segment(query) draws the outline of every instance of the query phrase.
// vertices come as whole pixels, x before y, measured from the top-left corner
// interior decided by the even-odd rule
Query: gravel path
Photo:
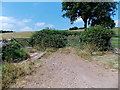
[[[41,59],[45,64],[41,67],[36,70],[36,72],[31,75],[27,77],[26,82],[23,87],[24,88],[117,88],[118,86],[118,72],[114,72],[101,66],[97,65],[93,62],[90,62],[83,59],[76,55],[73,51],[66,53],[65,53],[60,50],[58,50],[58,51],[46,58],[43,58]]]

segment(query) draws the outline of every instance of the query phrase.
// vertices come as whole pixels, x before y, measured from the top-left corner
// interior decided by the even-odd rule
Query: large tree
[[[82,19],[84,22],[84,28],[87,28],[87,24],[88,25],[94,26],[95,24],[99,25],[103,25],[104,27],[104,23],[108,23],[105,25],[113,26],[111,25],[115,26],[113,25],[114,21],[111,19],[112,18],[110,17],[115,15],[116,7],[116,3],[114,2],[62,2],[62,11],[66,11],[65,12],[63,15],[63,17],[66,17],[70,19],[71,24],[75,22],[78,18],[82,18]],[[102,23],[98,23],[101,19],[102,21]],[[106,18],[108,19],[103,21],[103,19],[104,19]],[[108,22],[110,21],[111,23]],[[112,25],[111,24],[112,22]]]

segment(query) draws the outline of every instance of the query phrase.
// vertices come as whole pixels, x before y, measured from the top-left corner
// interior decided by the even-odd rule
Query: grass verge
[[[34,61],[27,61],[27,62],[23,64],[24,63],[20,64],[22,63],[6,63],[2,64],[2,89],[6,89],[10,87],[14,84],[16,83],[16,79],[23,77],[27,75],[33,74],[32,73],[35,69],[36,68],[42,66],[42,62],[40,60],[36,60]]]
[[[76,54],[82,58],[86,59],[84,60],[92,61],[99,65],[102,65],[103,67],[115,70],[120,70],[120,67],[118,65],[120,56],[109,51],[103,51],[105,52],[101,51],[93,51],[87,47],[86,50],[84,47],[84,49],[80,47],[75,47],[76,53]]]
[[[47,52],[43,54],[40,58],[46,58],[52,54],[53,53],[57,51],[59,49],[57,48],[47,48],[46,51]]]

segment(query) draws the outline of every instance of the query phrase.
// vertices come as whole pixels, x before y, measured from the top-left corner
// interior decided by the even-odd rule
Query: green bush
[[[18,42],[14,41],[11,41],[13,42],[10,42],[10,44],[6,46],[5,45],[2,49],[2,59],[3,61],[12,62],[18,62],[24,60],[26,60],[28,57],[27,53],[23,50],[23,47],[22,49]]]
[[[33,45],[31,46],[36,46],[37,45],[42,48],[53,47],[57,48],[61,48],[65,46],[66,46],[67,42],[67,39],[65,35],[66,35],[65,32],[58,31],[54,30],[41,30],[43,31],[39,31],[34,34],[31,38],[30,43]]]
[[[69,28],[69,30],[76,30],[80,28],[77,27],[73,27]]]
[[[50,35],[46,36],[43,40],[42,44],[46,47],[50,47],[61,48],[66,46],[67,42],[67,40],[65,36],[61,35]]]
[[[34,37],[38,35],[38,33],[44,35],[42,34],[47,35],[45,34],[50,35],[59,35],[70,36],[74,36],[82,34],[80,33],[82,32],[72,31],[66,31],[54,30],[50,30],[44,29],[40,31],[38,31],[33,35]]]
[[[96,45],[95,46],[99,48],[99,50],[108,50],[108,49],[110,45],[110,40],[111,38],[114,34],[113,30],[105,28],[101,26],[95,26],[90,28],[89,28],[83,32],[81,33],[80,38],[80,42],[84,44],[90,44],[88,43],[92,44]]]

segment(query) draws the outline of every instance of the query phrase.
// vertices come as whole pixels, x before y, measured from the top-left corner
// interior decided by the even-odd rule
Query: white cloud
[[[74,22],[79,22],[83,21],[81,17],[77,18],[78,19]]]
[[[22,28],[26,27],[25,30],[30,29],[31,31],[31,29],[27,27],[27,23],[31,22],[33,20],[31,19],[22,19],[20,20],[16,19],[13,17],[0,16],[0,29],[5,30],[20,30]]]
[[[32,21],[32,19],[23,19],[21,22],[27,23]]]
[[[12,17],[10,17],[0,16],[0,22],[4,22],[11,23],[15,23],[16,21],[17,20]]]
[[[115,27],[120,27],[120,20],[115,20],[115,25],[116,23]]]
[[[47,27],[51,28],[55,26],[51,24],[47,24],[43,22],[39,22],[34,25],[36,26],[43,27],[43,28]]]
[[[32,19],[24,19],[22,20],[17,20],[16,25],[21,26],[25,26],[27,22],[28,23],[32,21]]]
[[[46,25],[45,26],[45,27],[49,27],[50,28],[54,27],[54,25],[50,24]]]
[[[41,22],[37,23],[34,25],[39,26],[40,26],[40,27],[45,25],[45,23],[43,22],[39,23]]]
[[[14,24],[4,23],[0,23],[0,30],[13,30],[14,28]]]
[[[13,17],[0,16],[0,29],[5,30],[10,30],[17,31],[15,30],[22,31],[33,31],[33,29],[36,30],[45,29],[43,28],[48,27],[51,28],[55,26],[51,24],[47,24],[44,22],[40,22],[31,24],[30,22],[33,20],[28,18],[29,19],[17,19]]]
[[[22,31],[33,31],[33,29],[27,26],[21,29],[19,30]]]

